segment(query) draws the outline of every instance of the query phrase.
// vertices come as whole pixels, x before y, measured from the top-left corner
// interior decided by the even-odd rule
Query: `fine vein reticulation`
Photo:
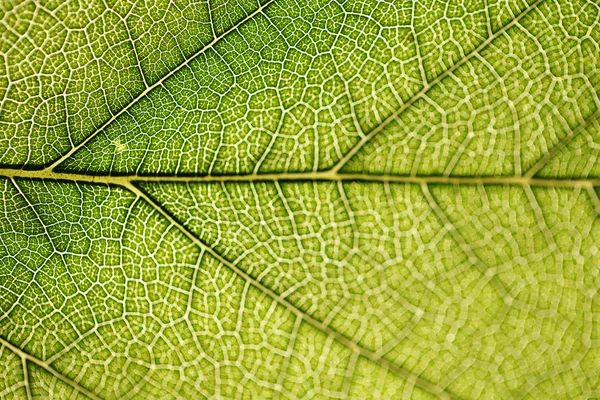
[[[598,256],[600,239],[600,167],[600,6],[592,0],[478,1],[182,1],[174,2],[91,1],[85,5],[72,1],[9,2],[1,6],[0,73],[0,287],[0,397],[25,398],[314,398],[512,398],[533,397],[590,398],[600,395],[600,280]]]

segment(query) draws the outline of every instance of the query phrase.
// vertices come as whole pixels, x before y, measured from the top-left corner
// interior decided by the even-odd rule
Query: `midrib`
[[[49,169],[41,170],[31,170],[0,168],[0,177],[10,178],[58,180],[85,183],[99,183],[113,185],[128,186],[132,183],[145,182],[170,183],[252,182],[269,181],[331,181],[387,183],[436,184],[469,185],[510,185],[556,187],[575,187],[586,188],[600,186],[600,178],[582,178],[570,179],[517,176],[417,176],[385,175],[362,173],[342,173],[330,171],[314,172],[302,172],[226,175],[206,175],[202,176],[162,175],[149,176],[143,175],[99,175],[79,173],[56,172]]]

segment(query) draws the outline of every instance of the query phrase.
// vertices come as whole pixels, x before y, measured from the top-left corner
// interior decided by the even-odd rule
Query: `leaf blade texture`
[[[520,398],[524,397],[593,398],[600,394],[600,304],[598,136],[600,132],[600,6],[594,0],[476,1],[275,0],[139,1],[8,1],[0,6],[0,96],[0,398]]]

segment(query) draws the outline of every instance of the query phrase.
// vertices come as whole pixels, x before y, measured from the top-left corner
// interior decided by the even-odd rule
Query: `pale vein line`
[[[29,400],[33,399],[33,397],[31,389],[31,384],[27,366],[27,359],[23,357],[21,357],[23,373],[23,379],[25,383],[26,395]]]
[[[415,102],[421,98],[431,89],[438,84],[445,78],[451,74],[485,48],[497,38],[519,22],[523,18],[540,4],[544,0],[537,0],[522,12],[514,19],[480,44],[480,45],[457,62],[450,68],[446,70],[414,95],[397,110],[377,126],[357,143],[331,170],[337,172],[369,141],[397,118],[406,110],[412,106]]]
[[[355,342],[309,315],[304,312],[269,288],[265,286],[247,273],[221,255],[194,235],[191,231],[167,212],[150,197],[146,193],[130,182],[126,186],[129,190],[138,196],[151,206],[165,218],[170,223],[177,228],[183,233],[194,243],[221,263],[229,268],[238,275],[303,320],[322,332],[333,338],[350,349],[354,352],[370,360],[391,372],[435,395],[442,399],[451,399],[454,397],[440,387],[421,378],[412,372],[401,367],[383,358],[364,348]]]
[[[283,383],[286,376],[288,372],[288,368],[295,348],[295,344],[303,317],[301,316],[297,316],[294,322],[294,324],[286,352],[287,353],[282,363],[275,387],[276,391],[272,399],[273,400],[279,400],[281,393],[284,389]]]
[[[182,69],[199,56],[212,48],[221,40],[230,33],[236,30],[246,22],[262,12],[269,5],[276,0],[269,0],[230,28],[214,39],[209,43],[165,75],[159,80],[147,88],[114,115],[79,144],[73,147],[65,154],[44,169],[52,170],[69,158],[76,152],[85,146],[95,137],[107,128],[110,124],[136,104],[151,91],[164,83],[169,78]]]
[[[214,24],[213,21],[213,15],[212,17],[213,10],[211,6],[211,0],[207,0],[208,15],[209,15],[210,24],[213,37],[213,38],[217,37]]]
[[[600,199],[593,186],[587,186],[586,189],[590,198],[591,201],[594,207],[596,212],[600,215]]]
[[[26,352],[0,336],[0,344],[6,347],[23,359],[31,362],[37,365],[53,375],[53,376],[74,388],[85,395],[95,400],[100,400],[100,398],[95,394],[82,386],[78,383],[69,378],[52,367],[47,363],[36,357]]]

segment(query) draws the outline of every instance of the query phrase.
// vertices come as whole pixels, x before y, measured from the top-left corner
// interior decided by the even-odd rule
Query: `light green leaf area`
[[[0,399],[252,398],[417,399],[600,398],[600,4],[594,0],[344,0],[52,1],[4,1],[0,8]]]

